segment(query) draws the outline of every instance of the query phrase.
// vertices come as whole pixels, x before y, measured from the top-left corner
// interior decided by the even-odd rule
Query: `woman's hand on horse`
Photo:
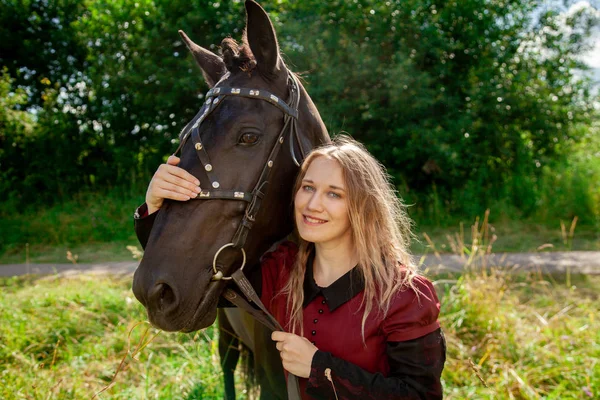
[[[293,374],[299,377],[308,378],[310,374],[313,356],[317,352],[318,348],[305,338],[294,334],[278,331],[272,332],[272,340],[277,341],[276,346],[280,353],[284,369]]]
[[[169,199],[181,201],[186,201],[197,196],[200,192],[199,181],[193,175],[181,168],[177,167],[181,158],[171,155],[165,164],[161,164],[155,173],[148,187],[146,195],[146,201],[149,215],[162,207],[164,199]]]

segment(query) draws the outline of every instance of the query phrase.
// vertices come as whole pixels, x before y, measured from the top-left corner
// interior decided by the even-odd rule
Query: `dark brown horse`
[[[219,299],[229,280],[215,280],[215,275],[229,277],[242,263],[241,242],[247,259],[244,271],[248,276],[259,264],[259,258],[270,246],[288,235],[293,227],[291,203],[293,182],[298,171],[294,158],[329,139],[326,129],[315,106],[302,86],[286,67],[280,56],[275,32],[266,12],[254,1],[246,1],[246,32],[242,45],[226,38],[222,43],[222,57],[194,44],[184,33],[180,32],[200,67],[211,92],[201,112],[183,129],[180,166],[198,178],[203,190],[207,189],[202,201],[166,201],[157,215],[147,241],[144,257],[134,275],[133,290],[136,297],[146,307],[151,323],[164,330],[189,332],[211,326],[216,318]],[[285,397],[279,357],[269,338],[269,333],[236,311],[230,311],[229,325],[254,351],[262,398]],[[224,369],[226,374],[226,395],[230,397],[233,386],[231,369]],[[248,215],[253,202],[261,204],[256,215]],[[247,240],[240,240],[240,225],[254,225],[241,234]],[[267,183],[257,186],[266,170],[268,175]],[[261,369],[265,372],[273,369],[278,373],[260,376]],[[296,133],[287,133],[288,125],[296,127]],[[281,150],[274,153],[276,146],[281,146]],[[231,242],[236,245],[222,247]],[[235,355],[229,360],[237,361]]]

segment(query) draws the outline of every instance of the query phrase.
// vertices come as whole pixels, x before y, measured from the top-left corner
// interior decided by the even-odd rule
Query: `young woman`
[[[408,251],[411,223],[388,180],[384,167],[374,159],[362,145],[346,137],[338,137],[333,143],[313,151],[303,163],[295,185],[294,211],[299,244],[284,242],[274,251],[263,256],[261,299],[268,309],[288,332],[273,332],[272,338],[281,354],[284,369],[300,377],[301,394],[305,398],[330,399],[442,399],[442,388],[440,378],[445,360],[445,341],[437,319],[440,305],[431,281],[419,275]],[[149,210],[157,209],[168,194],[160,191],[161,183],[155,176],[146,196]],[[169,160],[173,166],[178,160]]]

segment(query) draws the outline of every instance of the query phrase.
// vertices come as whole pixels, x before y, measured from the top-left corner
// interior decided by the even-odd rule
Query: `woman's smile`
[[[311,217],[307,215],[303,215],[304,219],[303,217],[304,224],[305,223],[309,225],[321,225],[327,222],[327,220],[319,219],[320,218]]]

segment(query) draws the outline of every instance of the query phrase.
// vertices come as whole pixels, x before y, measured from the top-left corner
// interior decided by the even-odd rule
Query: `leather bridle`
[[[180,143],[174,155],[182,149],[187,140],[191,137],[198,157],[207,175],[212,189],[201,189],[195,200],[209,200],[216,199],[244,201],[248,203],[239,226],[231,241],[217,250],[213,259],[213,276],[210,281],[233,280],[244,295],[246,299],[228,287],[223,292],[223,296],[238,307],[246,311],[272,331],[276,330],[283,331],[283,327],[278,322],[268,311],[242,271],[246,261],[246,254],[243,247],[257,215],[269,184],[275,161],[285,140],[289,136],[290,153],[296,166],[300,165],[305,156],[297,129],[298,109],[300,98],[300,87],[295,75],[288,70],[288,84],[289,98],[287,103],[264,89],[255,89],[224,87],[214,87],[208,91],[204,104],[194,119],[185,127],[180,136]],[[270,152],[265,165],[252,192],[222,189],[199,133],[200,124],[218,107],[227,96],[236,96],[264,100],[284,111],[284,124]],[[240,250],[243,257],[241,266],[229,277],[225,277],[217,267],[218,258],[221,252],[228,247]],[[298,378],[289,372],[287,382],[288,400],[301,400]],[[300,160],[296,155],[294,145],[295,140],[300,152]],[[253,307],[251,302],[257,305],[260,311]],[[188,127],[195,120],[194,125]]]
[[[300,90],[298,81],[294,74],[288,71],[288,82],[289,100],[285,102],[273,94],[263,89],[256,89],[225,87],[214,87],[208,91],[204,104],[194,119],[192,127],[186,126],[180,136],[180,143],[174,155],[182,149],[187,140],[191,137],[197,155],[207,175],[211,189],[204,189],[193,199],[200,200],[210,200],[214,199],[244,201],[248,203],[240,224],[231,241],[220,248],[215,254],[213,261],[213,281],[222,280],[229,280],[233,277],[225,277],[221,271],[217,270],[218,257],[223,250],[229,247],[241,250],[243,258],[242,266],[238,270],[242,270],[245,264],[246,256],[243,246],[252,227],[268,187],[275,160],[287,136],[289,136],[290,153],[295,164],[299,166],[305,156],[297,129],[298,107],[300,99]],[[284,121],[283,126],[270,152],[266,162],[256,184],[251,192],[240,190],[226,190],[222,188],[204,144],[202,143],[199,132],[200,125],[222,102],[227,96],[235,96],[263,100],[277,107],[284,112]],[[300,159],[296,156],[294,144],[295,139],[300,152]]]

